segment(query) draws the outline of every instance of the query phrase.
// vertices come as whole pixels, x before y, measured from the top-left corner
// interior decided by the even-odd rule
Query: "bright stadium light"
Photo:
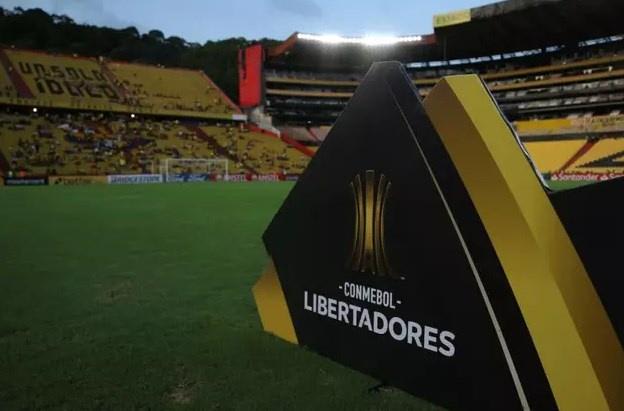
[[[316,41],[327,44],[358,44],[366,46],[386,46],[409,42],[417,42],[422,41],[422,36],[418,35],[410,36],[385,36],[369,35],[362,37],[348,37],[330,34],[316,35],[317,34],[298,33],[296,38],[304,40]]]
[[[33,113],[37,113],[38,111],[37,107],[33,107],[32,110]]]

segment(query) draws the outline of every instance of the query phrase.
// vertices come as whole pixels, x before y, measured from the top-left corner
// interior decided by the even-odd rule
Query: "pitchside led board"
[[[624,410],[624,265],[620,256],[624,251],[624,180],[614,180],[558,193],[549,192],[483,83],[473,74],[443,78],[422,102],[399,62],[374,64],[347,107],[266,230],[263,240],[272,260],[253,290],[264,330],[449,409],[490,410]]]

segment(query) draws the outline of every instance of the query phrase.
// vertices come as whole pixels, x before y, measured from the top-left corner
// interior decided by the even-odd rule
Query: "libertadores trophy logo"
[[[348,269],[359,272],[369,272],[374,275],[385,276],[395,276],[388,262],[385,244],[384,225],[386,204],[390,191],[391,183],[382,172],[377,177],[374,170],[367,170],[356,175],[350,185],[354,202],[354,221],[353,241],[350,254],[346,264]]]

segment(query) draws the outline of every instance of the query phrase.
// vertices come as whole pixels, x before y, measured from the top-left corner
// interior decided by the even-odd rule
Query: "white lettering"
[[[387,332],[388,328],[388,323],[387,319],[385,315],[376,311],[373,314],[373,331],[377,334],[384,334]]]
[[[349,324],[348,318],[348,314],[349,310],[348,304],[342,301],[339,301],[338,306],[338,321],[344,322],[348,324]]]
[[[400,317],[396,316],[391,317],[381,312],[365,308],[329,297],[304,290],[303,308],[322,317],[327,317],[352,326],[365,329],[378,335],[389,335],[394,340],[412,345],[448,357],[454,357],[456,350],[454,341],[456,337],[453,332],[439,329],[428,325],[422,325],[413,321],[407,321]],[[392,306],[392,293],[374,289],[369,289],[346,282],[343,285],[343,292],[347,297],[359,294],[363,295],[368,294],[371,304],[376,302],[387,307]]]
[[[437,329],[433,327],[425,326],[424,329],[424,348],[431,351],[436,352],[437,352],[437,348],[434,344],[433,346],[432,343],[435,344],[437,341],[437,337],[438,331]]]
[[[455,352],[455,348],[452,342],[455,338],[455,336],[452,332],[446,331],[442,331],[440,334],[440,341],[443,347],[439,348],[439,353],[448,357],[452,357]]]
[[[335,299],[329,298],[328,299],[328,317],[333,319],[337,319],[336,314],[337,307],[336,306],[337,302]]]
[[[415,343],[417,346],[422,348],[422,345],[420,339],[422,333],[422,329],[420,325],[417,323],[409,320],[408,325],[408,332],[407,343],[410,344]]]
[[[406,336],[407,332],[407,328],[405,322],[401,318],[397,317],[393,317],[389,323],[389,331],[391,335],[394,339],[398,341],[402,341]],[[395,325],[397,325],[398,323],[400,331],[397,333]]]

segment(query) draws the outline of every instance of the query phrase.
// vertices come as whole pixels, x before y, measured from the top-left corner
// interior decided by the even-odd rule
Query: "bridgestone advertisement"
[[[164,178],[159,174],[140,174],[136,175],[111,175],[107,176],[109,184],[147,184],[162,183]]]

